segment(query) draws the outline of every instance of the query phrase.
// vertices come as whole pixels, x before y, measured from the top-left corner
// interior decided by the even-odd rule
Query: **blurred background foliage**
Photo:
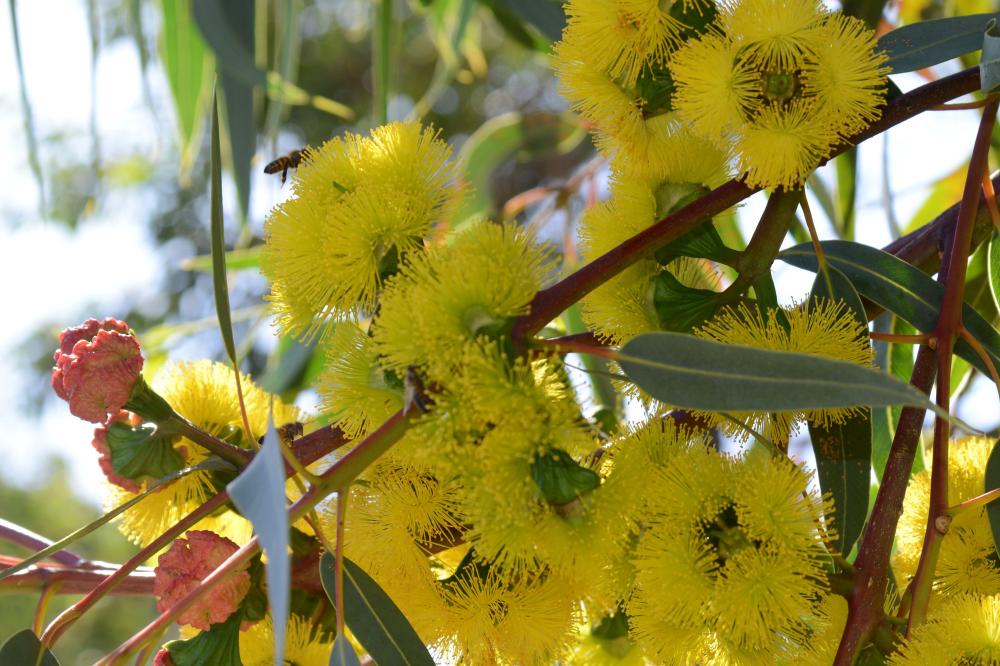
[[[94,311],[94,303],[68,299],[56,318],[21,332],[16,343],[22,377],[15,410],[40,415],[53,399],[47,379],[56,332],[89,316],[123,318],[140,334],[150,372],[169,358],[224,357],[215,317],[209,256],[208,119],[214,83],[218,79],[223,111],[227,233],[230,255],[231,301],[243,368],[285,397],[311,403],[302,393],[320,366],[321,350],[274,338],[262,301],[267,286],[256,270],[264,216],[291,187],[261,172],[270,160],[305,145],[317,145],[346,131],[365,132],[382,121],[416,117],[436,127],[466,161],[466,177],[475,190],[462,215],[499,216],[499,206],[515,194],[540,185],[559,186],[593,150],[583,130],[567,115],[544,56],[565,21],[559,4],[550,0],[408,0],[312,2],[301,0],[77,0],[87,21],[63,29],[87,34],[92,98],[76,110],[87,116],[86,133],[67,128],[40,128],[31,91],[52,83],[31,80],[30,46],[17,24],[23,3],[8,3],[11,39],[4,45],[15,53],[18,77],[2,86],[7,110],[22,117],[24,143],[15,147],[37,190],[37,212],[0,202],[0,225],[12,231],[34,224],[60,225],[75,235],[125,204],[139,211],[127,223],[142,226],[152,242],[160,280],[154,291],[123,300],[110,280],[99,299],[106,311]],[[100,508],[72,493],[65,462],[56,457],[41,465],[44,477],[0,482],[3,517],[51,538],[59,538],[96,517]],[[115,103],[95,93],[101,59],[115,56],[131,50],[141,66],[141,97],[153,150],[132,146],[100,128],[99,110]],[[90,664],[153,616],[153,599],[110,598],[58,642],[55,652],[62,664]],[[73,548],[85,557],[121,562],[135,550],[111,527],[105,527]],[[7,593],[0,609],[0,639],[31,625],[38,594]],[[59,595],[49,606],[47,620],[75,599]],[[0,543],[0,552],[23,555],[17,547]]]

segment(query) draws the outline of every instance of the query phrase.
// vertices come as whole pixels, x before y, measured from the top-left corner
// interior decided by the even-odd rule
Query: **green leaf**
[[[534,27],[551,42],[559,41],[566,23],[566,18],[560,3],[553,0],[493,0],[494,4],[502,7]]]
[[[398,607],[370,576],[348,558],[343,558],[343,587],[345,622],[355,636],[371,657],[379,666],[412,665],[433,666],[434,662],[426,647]],[[320,563],[320,575],[324,589],[331,603],[335,603],[336,591],[335,560],[333,554],[327,553],[322,556]]]
[[[202,631],[190,639],[170,641],[163,646],[170,654],[171,661],[176,666],[242,666],[239,648],[240,622],[243,618],[242,612],[236,611],[224,622],[211,625],[208,631]]]
[[[226,119],[228,155],[232,165],[242,219],[246,221],[249,208],[250,184],[250,164],[256,150],[256,134],[253,92],[255,86],[267,87],[267,76],[256,67],[254,56],[254,0],[197,0],[193,5],[194,16],[200,30],[216,54]],[[254,77],[251,81],[245,77],[252,73]]]
[[[831,524],[836,532],[835,546],[844,555],[848,554],[861,532],[867,516],[871,473],[872,441],[871,409],[865,409],[863,413],[849,418],[845,423],[826,426],[810,423],[809,432],[816,459],[818,480],[822,491],[831,495],[834,502]],[[818,274],[811,291],[810,306],[816,297],[844,302],[859,325],[867,332],[867,319],[860,298],[848,279],[834,268],[828,268],[826,274]]]
[[[600,476],[592,470],[580,465],[566,452],[560,449],[553,449],[535,457],[531,465],[531,475],[543,500],[554,505],[566,505],[600,485]]]
[[[277,71],[282,80],[294,84],[296,77],[301,47],[300,22],[303,3],[299,0],[287,0],[276,5],[274,10],[275,28],[275,59]],[[278,131],[285,105],[281,98],[270,101],[268,105],[264,125],[264,134],[272,143],[276,141]]]
[[[839,407],[908,404],[932,409],[943,418],[951,417],[915,388],[872,368],[803,353],[770,351],[747,346],[726,344],[677,333],[650,333],[638,336],[625,344],[617,358],[631,381],[663,403],[681,408],[728,412],[739,411],[790,411]]]
[[[837,185],[837,196],[836,203],[837,217],[832,220],[841,237],[853,241],[855,226],[856,179],[857,171],[857,149],[853,147],[834,159]]]
[[[118,474],[129,479],[136,480],[146,477],[158,478],[184,468],[184,459],[172,446],[172,436],[165,434],[154,426],[132,426],[123,422],[116,422],[107,427],[106,441],[111,453],[112,469]]]
[[[308,384],[305,380],[314,358],[318,356],[322,359],[324,355],[323,350],[319,349],[315,339],[306,344],[287,336],[283,336],[279,340],[276,351],[269,357],[268,365],[263,375],[260,379],[260,384],[267,392],[280,395],[297,387],[304,386]]]
[[[872,463],[878,479],[882,478],[892,442],[902,409],[896,406],[873,409],[872,415],[873,431]],[[903,381],[910,381],[914,364],[913,346],[908,344],[876,342],[876,362],[884,371]],[[901,335],[908,335],[916,333],[915,329],[898,317],[888,312],[875,320],[876,330]],[[916,473],[924,469],[923,454],[923,446],[918,445],[910,474]]]
[[[921,331],[930,332],[935,328],[945,288],[917,268],[889,254],[862,244],[834,240],[821,243],[829,264],[845,274],[860,294],[899,316]],[[971,306],[963,304],[963,326],[985,349],[995,367],[1000,367],[1000,333]],[[794,266],[807,270],[816,271],[816,260],[811,244],[802,244],[779,253],[778,258]],[[988,376],[988,370],[974,350],[963,340],[957,340],[954,352]]]
[[[983,44],[983,35],[989,21],[997,16],[996,14],[977,14],[966,16],[959,16],[912,23],[887,33],[878,40],[878,47],[889,56],[888,66],[893,74],[917,70],[935,65],[982,48]]]
[[[213,269],[213,283],[216,308],[220,330],[227,353],[234,367],[238,364],[232,326],[225,258],[225,250],[221,176],[221,157],[218,110],[217,100],[213,100],[211,138],[211,191],[210,228]]]
[[[480,0],[480,4],[488,8],[508,36],[523,46],[541,52],[547,52],[550,46],[550,42],[529,30],[523,19],[510,9],[500,0]]]
[[[1000,311],[1000,236],[995,230],[989,244],[988,255],[988,278],[990,291],[992,295],[995,307]]]
[[[335,638],[329,662],[330,666],[360,666],[360,661],[352,645],[345,635],[339,635]]]
[[[277,664],[283,663],[286,625],[289,612],[290,559],[288,554],[289,536],[288,516],[286,507],[284,463],[277,433],[269,415],[268,428],[261,448],[238,477],[227,485],[227,491],[237,509],[251,521],[267,559],[266,574],[270,611],[274,627],[274,659]]]
[[[983,492],[988,492],[1000,487],[1000,440],[998,440],[991,453],[986,466]],[[1000,555],[1000,502],[994,501],[985,506],[990,525],[997,554]]]
[[[720,294],[712,290],[692,288],[684,285],[668,271],[661,271],[653,281],[653,305],[656,311],[660,330],[686,332],[703,323],[713,316],[718,306]]]
[[[161,32],[161,58],[173,98],[178,124],[182,178],[187,176],[200,143],[200,137],[211,89],[214,60],[208,51],[192,19],[189,2],[185,0],[160,0],[163,17],[163,24]]]
[[[0,666],[33,666],[37,660],[42,647],[40,642],[31,629],[25,629],[10,637],[0,648]],[[46,649],[40,662],[40,666],[59,666],[59,662],[51,652]]]
[[[658,250],[654,256],[662,266],[677,258],[684,257],[703,258],[729,265],[739,253],[725,245],[713,222],[709,221],[699,226]],[[679,209],[676,205],[667,210],[667,214]],[[691,201],[685,198],[678,203],[685,204]]]

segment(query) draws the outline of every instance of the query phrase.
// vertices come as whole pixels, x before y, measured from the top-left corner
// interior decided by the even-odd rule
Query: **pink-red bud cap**
[[[157,609],[162,612],[174,605],[196,587],[220,564],[239,549],[234,542],[211,531],[195,530],[186,533],[185,538],[176,539],[168,550],[160,556],[155,570],[154,593],[158,598]],[[245,563],[232,574],[205,594],[178,618],[178,622],[205,631],[213,624],[224,622],[238,607],[250,588],[250,577]]]

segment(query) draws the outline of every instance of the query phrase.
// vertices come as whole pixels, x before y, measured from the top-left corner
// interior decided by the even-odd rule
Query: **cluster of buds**
[[[141,378],[143,363],[139,343],[125,322],[110,318],[100,322],[95,319],[89,319],[79,326],[66,329],[59,336],[59,345],[54,354],[55,366],[52,373],[52,386],[58,396],[69,403],[70,413],[89,422],[101,424],[107,423],[109,416],[117,415],[129,400],[137,383]]]

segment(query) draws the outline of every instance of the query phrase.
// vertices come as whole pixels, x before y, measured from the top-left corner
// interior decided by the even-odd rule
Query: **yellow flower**
[[[152,383],[153,388],[182,416],[209,433],[243,447],[247,448],[232,367],[207,360],[169,365],[158,373]],[[147,544],[220,490],[210,471],[199,471],[190,474],[150,494],[118,518],[120,532],[139,546]],[[265,434],[269,415],[273,406],[273,422],[277,426],[299,420],[298,410],[267,393],[252,382],[248,376],[241,374],[243,395],[252,436],[255,441]],[[210,530],[243,544],[250,539],[251,529],[249,522],[232,512],[227,511],[206,518],[190,529]],[[187,466],[195,465],[209,457],[207,451],[184,436],[174,443],[174,447],[183,457]],[[132,498],[136,494],[112,485],[106,504],[110,509]],[[150,485],[145,482],[141,485],[143,490]]]
[[[926,664],[939,664],[943,666],[956,666],[970,664],[993,666],[1000,663],[1000,596],[996,595],[984,597],[969,595],[960,595],[932,609],[928,621],[917,628],[897,653],[889,659],[890,666],[922,666]]]
[[[703,446],[693,444],[675,453],[666,466],[656,469],[647,482],[650,496],[643,532],[635,553],[636,587],[629,604],[635,638],[651,658],[696,662],[707,661],[705,643],[716,645],[715,653],[740,654],[735,663],[766,661],[796,649],[808,634],[808,622],[826,591],[821,581],[823,548],[812,526],[818,523],[824,504],[807,490],[808,476],[791,461],[754,451],[740,459],[727,458]],[[675,644],[678,634],[687,635],[685,643]]]
[[[285,645],[285,663],[294,664],[298,666],[328,666],[334,637],[316,630],[308,619],[292,614],[287,622]],[[272,666],[274,659],[273,647],[274,641],[272,620],[269,614],[266,619],[257,623],[239,635],[239,652],[241,661],[244,666]]]
[[[807,303],[770,311],[765,322],[758,310],[742,304],[736,309],[726,308],[707,323],[693,332],[696,336],[729,344],[740,344],[768,350],[800,352],[870,366],[873,357],[866,331],[842,302],[815,299]],[[774,413],[735,413],[731,416],[775,443],[785,442],[803,420],[826,425],[842,423],[863,408],[854,407]],[[745,441],[751,436],[747,431],[718,415],[698,412],[711,420],[727,434]]]
[[[949,597],[962,594],[993,595],[1000,593],[1000,567],[996,561],[994,544],[988,518],[982,507],[963,511],[955,517],[942,541],[934,584],[935,590]],[[926,470],[913,476],[907,489],[903,510],[897,529],[896,538],[898,547],[893,562],[893,568],[902,585],[914,575],[919,561],[926,527],[930,493],[930,471]],[[948,482],[949,504],[954,505],[985,492],[985,467],[996,440],[980,437],[966,437],[951,442],[949,449]]]
[[[719,12],[724,35],[709,35],[686,43],[671,59],[670,67],[677,87],[674,102],[679,117],[697,133],[719,143],[720,147],[733,148],[745,182],[754,187],[798,188],[834,147],[876,119],[885,94],[886,56],[875,49],[875,36],[859,19],[828,13],[819,0],[748,0],[724,5]]]
[[[363,437],[403,406],[403,385],[393,372],[381,368],[370,337],[356,325],[348,321],[337,322],[335,330],[327,344],[326,367],[318,382],[318,388],[324,410],[332,414],[336,423],[350,440]]]
[[[281,328],[289,334],[311,337],[331,318],[370,310],[385,279],[395,273],[403,255],[420,247],[433,225],[445,219],[462,191],[452,184],[455,169],[448,163],[449,147],[432,131],[414,122],[389,124],[374,130],[370,138],[351,135],[329,141],[318,149],[310,149],[295,178],[294,197],[276,207],[265,223],[266,243],[262,252],[261,269],[272,284],[270,297]]]
[[[531,300],[551,275],[553,259],[526,231],[511,226],[481,223],[461,232],[447,245],[430,249],[427,253],[411,257],[398,276],[393,279],[383,295],[374,332],[375,347],[387,367],[403,371],[414,365],[426,368],[432,381],[448,382],[461,361],[466,346],[481,339],[501,340],[509,330],[515,317],[525,313]]]

